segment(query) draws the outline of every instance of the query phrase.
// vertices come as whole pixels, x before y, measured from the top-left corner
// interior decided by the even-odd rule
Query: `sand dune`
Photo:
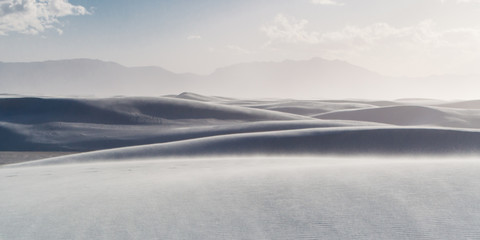
[[[119,98],[97,99],[67,99],[45,98],[5,98],[0,100],[0,121],[20,123],[65,122],[105,123],[106,124],[145,124],[161,122],[161,119],[203,119],[207,118],[211,119],[248,120],[281,120],[306,119],[306,117],[283,113],[231,106],[227,106],[211,103],[202,103],[204,102],[167,98]]]
[[[3,141],[9,144],[0,144],[0,150],[5,151],[19,151],[31,149],[37,151],[85,151],[112,148],[156,143],[160,143],[205,137],[241,133],[265,132],[294,129],[323,128],[332,127],[358,126],[360,125],[371,126],[374,124],[349,121],[323,121],[319,120],[303,121],[264,121],[247,123],[235,122],[221,122],[217,125],[207,126],[216,122],[209,121],[191,122],[199,126],[192,126],[188,127],[185,122],[168,124],[164,121],[162,125],[141,125],[137,126],[125,125],[83,124],[75,123],[57,123],[57,122],[32,125],[4,123],[3,133],[1,137],[10,141]]]
[[[391,106],[387,107],[381,107],[362,109],[347,110],[330,112],[312,116],[321,119],[327,119],[350,120],[375,122],[391,124],[403,126],[416,126],[423,125],[449,127],[480,128],[480,111],[470,110],[456,110],[427,106]]]
[[[187,93],[154,98],[120,97],[98,99],[7,96],[0,98],[0,152],[1,164],[0,171],[0,239],[279,239],[478,239],[480,235],[479,189],[480,115],[476,101],[454,102],[419,99],[403,99],[396,101],[354,100],[237,99]],[[65,155],[71,151],[80,153]]]
[[[170,95],[169,97],[184,99],[191,100],[209,102],[217,102],[233,100],[232,98],[221,97],[215,96],[207,96],[194,93],[190,92],[183,92],[183,93],[176,95]]]
[[[280,101],[275,101],[253,102],[247,104],[243,104],[242,106],[253,108],[263,109],[300,115],[311,116],[318,114],[334,111],[345,109],[353,109],[374,107],[374,105],[363,103],[342,103],[317,101],[300,100],[282,100]]]
[[[290,130],[224,135],[164,143],[107,150],[31,162],[22,165],[37,165],[97,161],[115,161],[161,157],[165,158],[182,157],[217,156],[293,155],[342,154],[399,154],[403,155],[420,154],[480,154],[480,131],[470,131],[450,129],[406,128],[358,127],[352,128],[314,128],[298,130]]]
[[[480,109],[480,100],[473,100],[471,101],[461,101],[449,103],[444,103],[439,105],[439,106],[446,107],[454,108],[467,109]]]
[[[359,109],[340,111],[331,112],[314,116],[321,119],[341,119],[360,120],[374,122],[379,122],[400,125],[414,125],[437,124],[445,120],[448,115],[444,112],[430,107],[416,106],[390,106],[386,107],[380,107],[363,109]]]
[[[88,151],[149,144],[174,142],[183,140],[243,133],[256,133],[317,128],[369,127],[401,126],[428,127],[427,132],[443,132],[445,127],[476,129],[480,127],[480,111],[473,109],[461,109],[459,104],[456,108],[429,105],[432,101],[425,105],[406,105],[402,102],[354,100],[312,100],[252,99],[246,100],[204,96],[192,93],[183,93],[169,97],[151,98],[120,97],[95,99],[75,98],[33,98],[21,97],[0,99],[0,131],[2,131],[0,147],[1,151]],[[414,129],[403,129],[399,128],[395,130],[394,136],[403,131],[411,133]],[[338,146],[338,151],[343,152],[342,148]],[[359,139],[350,141],[354,144]]]

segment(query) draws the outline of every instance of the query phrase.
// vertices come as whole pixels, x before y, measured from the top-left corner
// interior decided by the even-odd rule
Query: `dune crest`
[[[443,102],[420,99],[407,99],[396,101],[261,99],[239,99],[203,96],[199,94],[185,92],[181,94],[155,98],[123,97],[90,99],[86,98],[41,98],[21,97],[0,99],[0,127],[2,142],[0,151],[101,151],[75,156],[61,157],[50,162],[75,162],[81,159],[95,160],[161,157],[233,155],[249,155],[348,154],[438,154],[479,153],[480,147],[476,143],[480,142],[480,110],[471,109],[474,102]]]

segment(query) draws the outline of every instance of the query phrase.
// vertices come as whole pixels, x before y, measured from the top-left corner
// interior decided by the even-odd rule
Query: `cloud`
[[[361,49],[370,49],[379,46],[399,47],[412,49],[417,48],[429,49],[475,47],[480,45],[480,30],[471,28],[461,28],[442,30],[437,29],[435,23],[431,20],[425,20],[415,25],[406,27],[395,27],[385,23],[377,23],[364,27],[348,26],[339,31],[320,34],[319,41],[315,42],[318,44],[337,43],[342,47],[347,47]]]
[[[319,31],[309,30],[308,25],[309,21],[304,19],[298,20],[292,17],[287,17],[279,13],[272,23],[261,27],[261,31],[268,37],[270,44],[278,44],[282,43],[297,44],[301,44],[322,45],[344,49],[356,48],[357,49],[365,49],[374,47],[378,45],[384,45],[389,44],[390,46],[399,45],[405,46],[410,45],[429,47],[464,46],[470,46],[480,44],[480,30],[471,28],[462,28],[442,30],[437,29],[435,23],[431,20],[424,20],[415,25],[406,27],[396,27],[392,26],[387,23],[375,23],[364,27],[354,26],[347,26],[337,31],[325,32],[320,33]]]
[[[338,2],[334,0],[311,0],[311,3],[319,5],[332,5],[341,6],[345,4]]]
[[[305,28],[308,24],[308,20],[302,19],[298,20],[292,17],[287,17],[282,14],[278,14],[274,19],[273,23],[262,26],[260,29],[262,31],[269,37],[272,42],[278,40],[287,42],[292,43],[317,43],[319,40],[319,33],[314,31],[309,31]]]
[[[433,20],[425,20],[409,26],[398,27],[390,24],[381,22],[363,26],[349,25],[334,31],[320,31],[311,27],[307,19],[298,19],[278,14],[272,22],[261,27],[261,30],[267,38],[266,49],[273,51],[290,52],[304,56],[320,56],[333,59],[341,59],[365,66],[387,74],[399,74],[410,73],[414,75],[423,75],[435,72],[452,72],[476,58],[480,58],[480,29],[472,28],[451,28],[443,29],[438,27]]]
[[[190,35],[186,38],[189,40],[198,40],[202,39],[202,36],[198,35]]]
[[[11,32],[16,32],[24,34],[37,34],[43,32],[47,29],[56,29],[61,35],[62,31],[59,27],[61,24],[58,18],[69,16],[85,15],[90,13],[82,6],[69,4],[68,0],[0,0],[0,35],[5,35]]]

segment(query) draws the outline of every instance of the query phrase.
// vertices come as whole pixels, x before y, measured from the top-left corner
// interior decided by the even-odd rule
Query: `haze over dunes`
[[[265,98],[266,97],[307,99],[318,98],[337,98],[390,99],[412,97],[451,99],[470,99],[476,97],[476,91],[471,87],[476,81],[477,77],[472,75],[458,76],[435,76],[423,78],[387,77],[343,61],[315,58],[303,61],[261,62],[244,63],[221,68],[208,75],[182,74],[174,73],[159,67],[126,67],[116,63],[89,59],[80,59],[22,63],[0,63],[0,88],[3,93],[47,96],[51,95],[72,96],[114,96],[118,95],[139,96],[157,96],[187,91],[220,96]],[[455,94],[461,91],[461,95]]]

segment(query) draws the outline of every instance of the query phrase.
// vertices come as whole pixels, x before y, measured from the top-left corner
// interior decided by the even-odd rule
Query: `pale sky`
[[[436,74],[465,74],[480,73],[480,68],[476,66],[480,61],[480,0],[273,0],[160,0],[156,1],[104,0],[0,0],[0,61],[11,62],[38,61],[77,58],[91,58],[117,62],[127,66],[159,66],[175,72],[210,73],[216,68],[242,62],[263,61],[301,60],[316,57],[343,60],[388,76],[424,76]]]

